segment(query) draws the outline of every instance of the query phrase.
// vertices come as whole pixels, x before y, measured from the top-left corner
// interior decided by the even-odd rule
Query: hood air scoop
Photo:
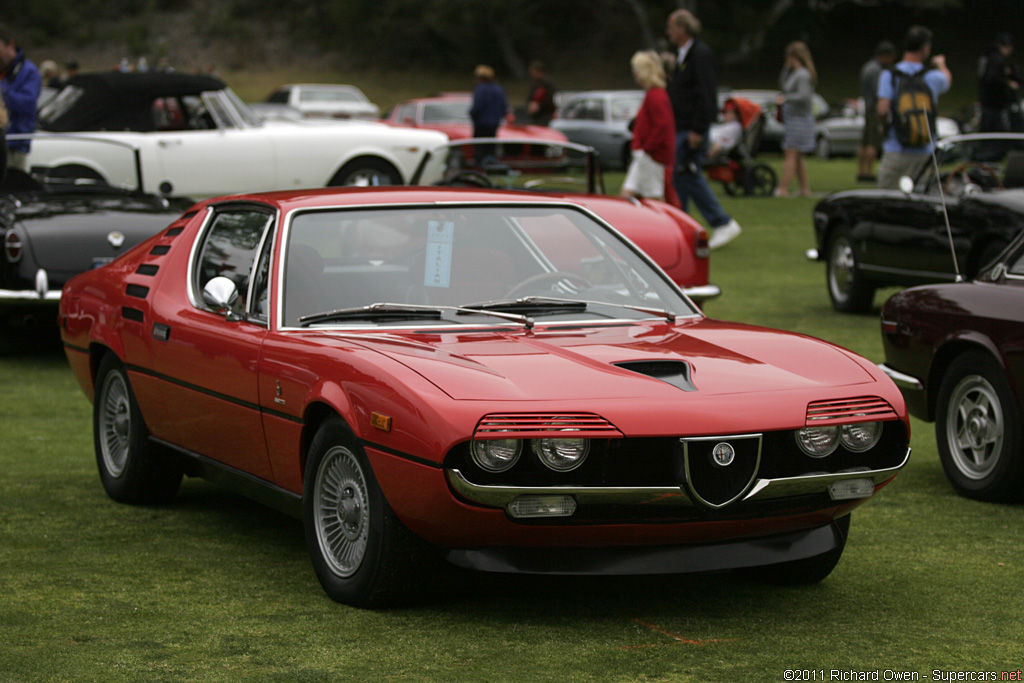
[[[621,368],[657,379],[672,385],[684,391],[697,391],[690,379],[690,365],[684,361],[672,361],[646,360],[644,361],[631,361],[616,363],[614,365]]]

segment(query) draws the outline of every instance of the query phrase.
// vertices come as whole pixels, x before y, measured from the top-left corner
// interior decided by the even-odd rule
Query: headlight
[[[820,458],[830,455],[836,448],[838,444],[838,427],[810,427],[801,429],[796,432],[796,441],[802,451],[811,457]]]
[[[556,438],[534,439],[532,447],[534,452],[545,466],[559,472],[567,472],[575,469],[583,463],[589,451],[590,445],[588,439]]]
[[[522,448],[522,440],[514,439],[498,439],[496,440],[474,441],[471,448],[473,461],[484,470],[495,473],[507,471],[518,461]]]
[[[859,453],[869,450],[877,444],[881,436],[882,422],[866,422],[846,425],[841,428],[840,439],[844,447],[849,451]]]

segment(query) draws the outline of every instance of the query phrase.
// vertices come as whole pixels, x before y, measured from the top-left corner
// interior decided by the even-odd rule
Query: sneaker
[[[732,218],[728,223],[722,226],[715,228],[709,242],[709,249],[713,250],[723,246],[741,234],[741,226]]]

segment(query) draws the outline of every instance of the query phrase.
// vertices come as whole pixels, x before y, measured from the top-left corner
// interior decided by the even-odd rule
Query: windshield
[[[470,118],[469,111],[470,107],[470,103],[465,101],[453,101],[455,102],[437,103],[428,103],[423,106],[423,123],[470,123]]]
[[[446,324],[495,323],[489,312],[522,313],[524,308],[546,321],[650,318],[652,309],[684,316],[698,313],[673,284],[665,279],[630,245],[582,210],[565,206],[514,205],[460,206],[308,211],[294,215],[288,228],[283,276],[282,318],[286,327],[298,326],[301,319],[335,311],[346,311],[345,321],[328,324],[410,324],[409,317],[420,320],[414,324],[437,324],[437,318],[417,310],[413,316],[400,316],[399,322],[382,322],[379,309],[361,320],[349,310],[389,303],[386,313],[395,318],[395,307],[480,307],[480,313],[441,311]]]
[[[971,191],[989,192],[1024,187],[1024,135],[1003,135],[999,136],[969,136],[949,140],[937,150],[938,177],[941,181],[943,191],[950,194],[961,194]],[[935,163],[930,160],[922,170],[915,186],[916,191],[931,194],[938,194],[940,185],[936,181]]]

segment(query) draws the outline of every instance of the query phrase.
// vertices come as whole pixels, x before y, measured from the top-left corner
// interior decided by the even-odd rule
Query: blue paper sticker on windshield
[[[450,286],[450,280],[452,264],[452,253],[454,237],[454,222],[429,221],[426,254],[424,286],[446,288]]]

